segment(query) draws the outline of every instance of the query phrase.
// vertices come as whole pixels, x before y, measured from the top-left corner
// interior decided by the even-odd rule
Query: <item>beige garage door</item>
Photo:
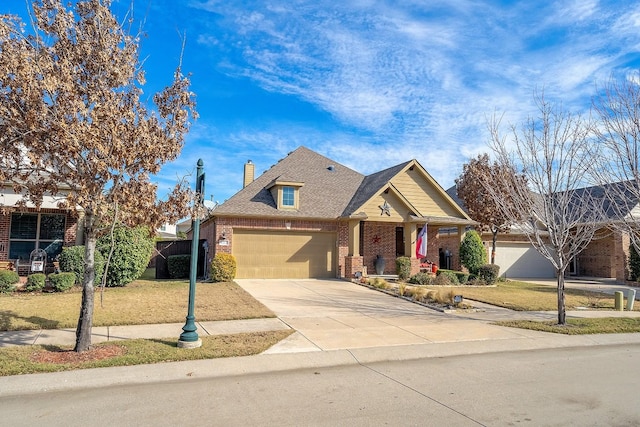
[[[555,271],[551,263],[528,243],[502,242],[497,242],[496,253],[496,262],[500,267],[499,275],[504,275],[508,278],[553,278],[555,275]]]
[[[328,278],[335,277],[335,256],[336,238],[335,233],[310,233],[243,230],[233,230],[233,253],[237,261],[237,278]]]

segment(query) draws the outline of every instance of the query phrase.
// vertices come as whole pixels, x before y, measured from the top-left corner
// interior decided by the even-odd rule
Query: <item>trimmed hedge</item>
[[[211,263],[211,277],[214,282],[227,282],[233,280],[235,277],[237,266],[236,260],[233,255],[224,253],[217,253]]]
[[[457,282],[455,282],[461,284],[465,284],[469,281],[470,275],[469,273],[458,271],[443,269],[439,269],[436,273],[436,275],[439,275],[445,272],[451,273],[456,276]]]
[[[190,265],[191,255],[187,254],[181,255],[170,255],[167,259],[169,276],[173,279],[181,279],[188,278],[190,271]]]
[[[477,277],[485,282],[490,285],[494,284],[497,280],[499,275],[499,266],[495,264],[486,264],[478,267]]]
[[[15,289],[15,284],[19,282],[19,276],[17,272],[8,270],[0,270],[0,293],[12,293]]]
[[[113,234],[113,250],[106,275],[106,286],[111,287],[119,287],[124,286],[139,278],[144,272],[149,262],[153,252],[154,244],[154,239],[150,236],[148,228],[144,227],[136,227],[132,228],[124,227],[115,227]],[[97,247],[106,261],[111,249],[111,235],[106,235],[98,239]]]
[[[76,278],[76,274],[72,272],[63,272],[61,273],[53,273],[48,276],[48,278],[53,289],[57,292],[62,292],[67,290],[73,287],[75,283]]]
[[[27,276],[27,281],[25,286],[25,290],[31,292],[37,291],[41,291],[45,287],[46,279],[46,275],[42,273],[35,273]]]
[[[450,270],[443,269],[439,269],[436,274],[437,278],[439,276],[445,277],[452,285],[456,285],[460,284],[457,274],[454,271]]]
[[[409,278],[411,270],[411,261],[409,257],[404,256],[396,258],[396,273],[400,280],[405,280]]]
[[[82,284],[84,275],[84,261],[85,247],[81,245],[78,246],[64,247],[58,258],[61,272],[71,272],[75,274],[75,284]],[[99,285],[101,281],[104,270],[104,259],[101,253],[96,249],[94,260],[95,275],[94,284]]]
[[[432,284],[433,280],[433,277],[429,274],[424,272],[420,272],[410,277],[409,279],[409,283],[421,285],[428,285]]]

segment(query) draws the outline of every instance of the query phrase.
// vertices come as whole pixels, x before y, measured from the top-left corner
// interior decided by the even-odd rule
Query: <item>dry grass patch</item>
[[[497,325],[525,329],[571,335],[613,333],[635,333],[640,332],[640,318],[585,318],[577,319],[569,318],[566,325],[560,325],[551,321],[542,322],[525,320],[496,322]]]
[[[465,299],[470,299],[519,311],[552,311],[557,310],[557,291],[555,287],[516,281],[498,282],[496,287],[452,287],[456,294],[462,294]],[[579,307],[584,307],[606,309],[614,309],[614,296],[595,291],[586,291],[574,289],[565,289],[565,303],[567,311]],[[640,311],[640,304],[635,304],[634,311]]]
[[[95,293],[94,326],[104,326],[184,322],[187,311],[189,281],[138,280],[124,287],[118,288],[106,288],[102,296],[98,288]],[[12,295],[0,295],[0,330],[50,329],[57,328],[74,328],[77,324],[81,299],[81,289],[77,287],[67,292],[58,294],[38,293],[16,293]],[[195,313],[197,321],[208,321],[276,317],[273,313],[236,284],[231,282],[220,283],[196,283]]]
[[[202,347],[194,349],[186,349],[178,348],[176,339],[164,339],[148,340],[142,339],[108,342],[95,345],[88,352],[76,353],[69,348],[57,346],[20,346],[0,349],[0,376],[63,371],[93,368],[147,364],[155,363],[243,356],[259,354],[291,334],[294,330],[287,330],[201,337]]]

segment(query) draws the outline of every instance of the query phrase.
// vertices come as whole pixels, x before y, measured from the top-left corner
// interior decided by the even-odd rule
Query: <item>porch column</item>
[[[360,220],[353,220],[349,222],[349,239],[348,252],[350,256],[360,256],[359,250],[360,244]]]
[[[416,245],[417,231],[417,224],[413,223],[405,223],[404,226],[405,250],[405,256],[408,256],[410,258],[415,258]]]

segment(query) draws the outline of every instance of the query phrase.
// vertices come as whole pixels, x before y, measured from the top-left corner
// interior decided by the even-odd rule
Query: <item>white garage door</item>
[[[497,242],[496,249],[496,264],[500,266],[500,276],[505,276],[508,278],[551,278],[555,277],[555,270],[549,261],[541,255],[528,243]]]
[[[309,232],[240,230],[234,229],[233,233],[232,252],[237,262],[237,278],[330,278],[335,277],[335,259],[336,237],[335,233]]]

